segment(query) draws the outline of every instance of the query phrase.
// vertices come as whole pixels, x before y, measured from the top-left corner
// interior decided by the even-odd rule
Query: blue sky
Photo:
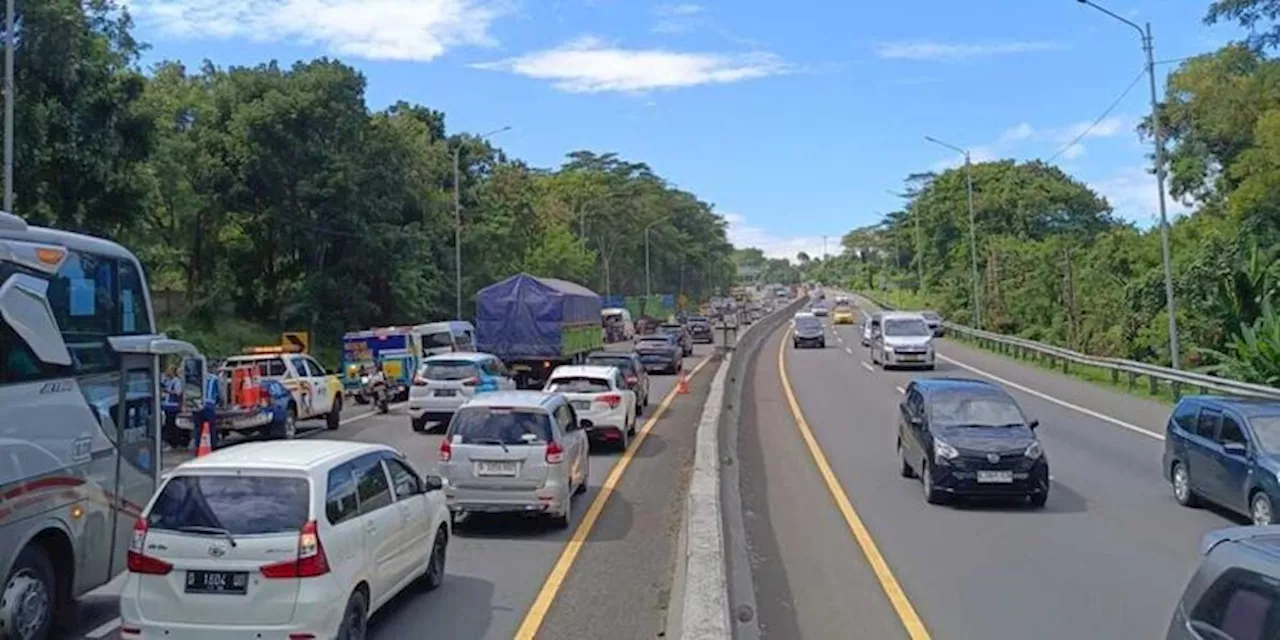
[[[1073,0],[919,0],[911,2],[712,0],[665,2],[646,0],[128,0],[139,38],[151,45],[146,62],[176,58],[194,65],[207,57],[221,66],[336,56],[366,73],[370,106],[378,109],[400,98],[446,111],[449,127],[479,133],[511,126],[493,142],[537,166],[554,166],[573,149],[613,151],[630,160],[647,162],[661,175],[713,204],[730,222],[731,241],[790,258],[799,250],[820,255],[826,234],[832,251],[847,230],[873,222],[900,202],[886,191],[898,188],[907,174],[956,164],[958,155],[923,140],[926,134],[971,149],[975,159],[1049,157],[1107,197],[1119,215],[1146,227],[1153,219],[1156,197],[1154,182],[1143,170],[1149,148],[1133,130],[1148,109],[1145,79],[1134,86],[1107,117],[1088,129],[1137,77],[1144,61],[1135,31]],[[1105,0],[1104,6],[1137,22],[1152,21],[1158,60],[1176,59],[1212,50],[1240,34],[1233,26],[1206,27],[1200,22],[1209,0]],[[1172,64],[1157,69],[1161,85]]]

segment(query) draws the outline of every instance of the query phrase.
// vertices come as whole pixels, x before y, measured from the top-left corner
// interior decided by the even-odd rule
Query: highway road
[[[781,328],[765,344],[748,379],[744,421],[738,437],[743,502],[762,637],[772,639],[887,638],[991,639],[1162,638],[1177,599],[1197,564],[1197,544],[1204,532],[1242,522],[1215,511],[1186,509],[1176,504],[1161,474],[1162,435],[1169,408],[944,340],[939,341],[936,372],[882,371],[871,366],[857,325],[827,326],[827,348],[795,350]],[[927,505],[919,481],[900,477],[895,448],[897,407],[903,388],[915,375],[981,378],[1003,383],[1032,419],[1036,417],[1053,478],[1047,505],[1042,511],[1009,504]]]
[[[711,345],[699,345],[684,367],[692,373],[688,394],[675,394],[676,376],[652,375],[650,408],[640,420],[646,436],[634,442],[628,454],[592,453],[589,492],[575,499],[575,528],[572,532],[555,531],[536,521],[491,517],[457,529],[449,551],[447,581],[435,593],[406,592],[371,620],[371,640],[430,637],[457,640],[509,640],[515,638],[659,638],[665,625],[684,490],[693,455],[693,436],[714,370]],[[441,434],[414,434],[402,404],[386,415],[368,415],[366,407],[352,408],[339,431],[309,430],[305,436],[384,443],[404,451],[425,474],[434,471]],[[116,582],[83,602],[81,630],[70,638],[116,639]]]

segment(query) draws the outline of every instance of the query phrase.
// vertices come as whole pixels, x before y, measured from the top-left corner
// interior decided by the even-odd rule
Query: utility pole
[[[979,281],[976,236],[976,220],[974,208],[974,202],[971,155],[969,151],[926,135],[925,140],[963,154],[966,179],[971,255],[972,305],[974,327],[980,329],[982,325],[981,302]]]
[[[463,319],[462,312],[462,269],[461,246],[461,216],[460,193],[460,162],[461,140],[453,149],[453,188],[455,220],[455,293],[456,314],[455,319],[459,320]],[[494,135],[510,130],[510,125],[479,136],[478,140],[483,141]]]
[[[15,0],[6,0],[5,34],[4,123],[4,189],[3,206],[5,211],[13,212],[14,200],[13,167],[14,145],[14,108],[15,98],[14,61],[16,41],[15,26]]]

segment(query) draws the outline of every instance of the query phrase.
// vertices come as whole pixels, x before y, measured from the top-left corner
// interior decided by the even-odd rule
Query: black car
[[[693,343],[690,331],[683,325],[676,323],[664,323],[658,327],[658,332],[662,334],[670,335],[676,338],[682,350],[682,355],[687,357],[693,355]]]
[[[714,342],[714,338],[712,326],[710,319],[704,316],[692,316],[687,319],[686,325],[691,336],[692,342],[699,343],[710,344]]]
[[[678,373],[682,369],[683,363],[683,352],[676,336],[661,334],[643,336],[636,341],[634,349],[639,356],[645,369],[650,372],[661,371],[670,374]]]
[[[940,378],[923,378],[909,382],[899,408],[898,447],[902,477],[919,477],[922,481],[926,501],[934,505],[954,496],[1027,498],[1037,508],[1045,505],[1049,490],[1049,465],[1035,431],[1039,422],[1027,419],[1013,398],[999,386],[979,380]]]
[[[815,346],[819,348],[825,348],[825,332],[821,321],[811,315],[798,315],[793,320],[793,347],[798,349],[803,346]]]
[[[639,354],[632,352],[610,351],[597,351],[589,354],[586,360],[587,365],[612,366],[618,367],[622,371],[627,388],[633,391],[637,398],[637,406],[636,415],[640,415],[643,408],[648,406],[650,391],[650,379]]]

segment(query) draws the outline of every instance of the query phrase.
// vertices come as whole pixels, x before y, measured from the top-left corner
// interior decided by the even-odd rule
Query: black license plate
[[[457,391],[453,389],[437,389],[435,395],[438,397],[456,397]]]
[[[197,571],[193,570],[186,573],[185,593],[192,593],[226,595],[245,595],[247,591],[248,572],[212,571]]]

